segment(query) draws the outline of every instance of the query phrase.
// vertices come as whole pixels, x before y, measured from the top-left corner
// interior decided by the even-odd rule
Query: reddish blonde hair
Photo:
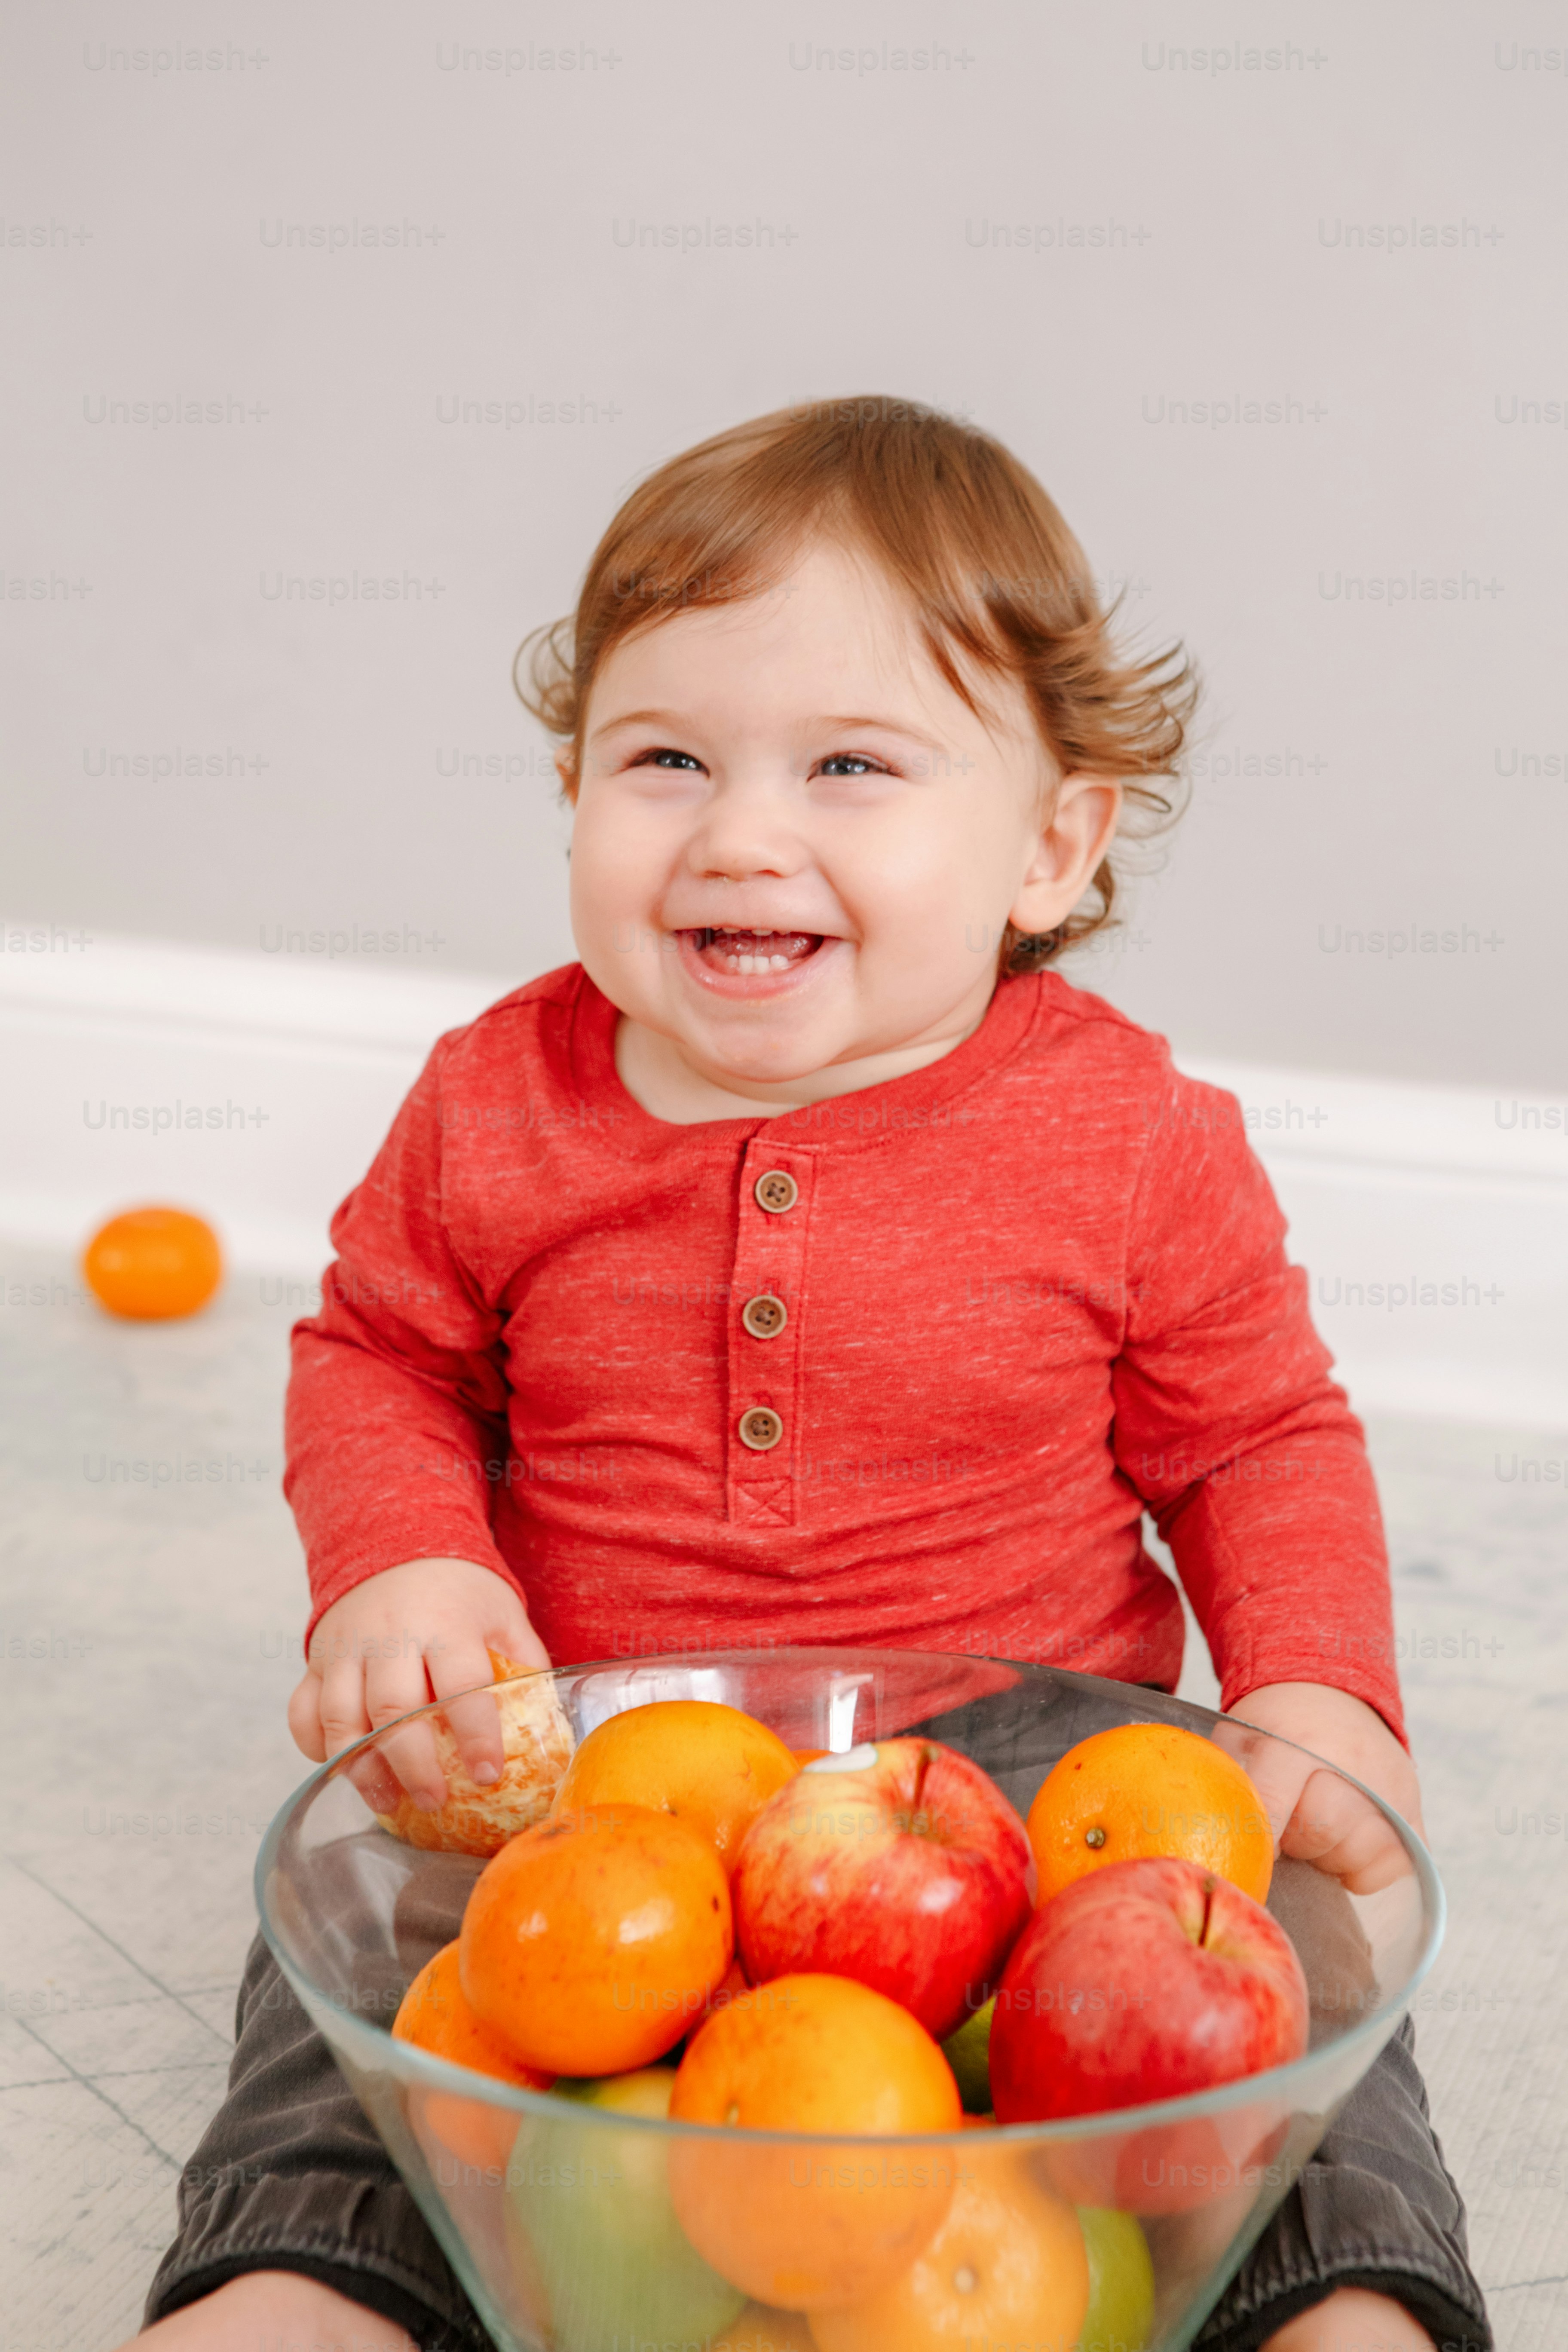
[[[680,612],[748,598],[776,583],[809,537],[825,535],[875,562],[915,614],[928,655],[949,686],[983,719],[973,675],[1012,678],[1023,688],[1044,743],[1061,772],[1088,772],[1121,779],[1131,818],[1122,831],[1146,833],[1174,814],[1174,798],[1158,787],[1174,775],[1197,688],[1179,645],[1143,660],[1120,654],[1082,551],[1041,485],[998,440],[916,403],[874,397],[825,401],[773,413],[731,428],[664,464],[626,499],[595,550],[574,614],[533,634],[521,648],[513,672],[524,705],[570,749],[570,767],[579,768],[589,694],[605,656],[623,640]],[[1008,927],[1000,955],[1004,971],[1037,970],[1111,921],[1118,879],[1109,857],[1098,868],[1087,900],[1048,935],[1026,938]]]

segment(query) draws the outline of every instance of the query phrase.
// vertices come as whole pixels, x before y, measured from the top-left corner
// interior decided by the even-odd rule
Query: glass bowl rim
[[[268,1827],[255,1864],[253,1885],[262,1937],[302,2006],[315,2019],[327,2011],[351,2045],[358,2039],[368,2072],[386,2071],[386,2045],[397,2052],[395,2071],[414,2084],[556,2125],[566,2122],[735,2145],[735,2126],[630,2115],[549,2091],[534,2092],[487,2076],[393,2037],[390,2029],[338,2004],[310,1982],[282,1948],[271,1917],[267,1887],[282,1840],[316,1790],[395,1727],[449,1707],[458,1698],[545,1675],[559,1678],[610,1668],[819,1657],[826,1652],[1021,1668],[1094,1690],[1124,1704],[1131,1692],[1188,1711],[1211,1725],[1235,1722],[1300,1752],[1355,1788],[1390,1822],[1412,1862],[1429,1919],[1421,1948],[1400,1991],[1332,2042],[1287,2063],[1176,2098],[1055,2120],[984,2125],[984,2145],[1062,2145],[1202,2121],[1266,2101],[1294,2111],[1296,2089],[1331,2055],[1339,2059],[1370,2043],[1375,2056],[1430,1970],[1445,1937],[1447,1900],[1433,1858],[1422,1838],[1396,1810],[1343,1768],[1245,1718],[1114,1678],[1095,1676],[1039,1662],[976,1654],[825,1643],[662,1653],[524,1670],[423,1704],[363,1736],[314,1769],[283,1802]],[[872,2150],[977,2147],[972,2126],[917,2134],[867,2134],[746,2129],[746,2147],[838,2147]]]

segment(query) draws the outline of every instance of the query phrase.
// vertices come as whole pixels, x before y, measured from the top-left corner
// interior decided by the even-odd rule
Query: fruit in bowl
[[[583,2078],[622,2073],[651,2064],[688,2033],[731,1965],[733,1937],[728,1879],[709,1840],[686,1823],[648,1808],[623,1804],[579,1814],[557,1814],[510,1841],[489,1864],[469,1895],[459,1938],[459,1976],[464,1994],[478,2019],[519,2063]]]
[[[790,1749],[770,1728],[735,1708],[708,1700],[654,1702],[621,1711],[595,1727],[580,1744],[555,1794],[555,1811],[582,1811],[618,1802],[652,1807],[682,1820],[709,1837],[728,1870],[733,1870],[742,1841],[754,1819],[775,1792],[796,1776],[799,1767]]]
[[[1079,2352],[1142,2352],[1153,2328],[1155,2311],[1154,2274],[1147,2241],[1137,2220],[1124,2211],[1082,2206],[1076,2209],[1088,2259],[1089,2288],[1088,2305],[1080,2327]]]
[[[585,2129],[580,2110],[654,2120],[667,2117],[677,2074],[672,2067],[652,2067],[609,2078],[563,2086],[561,2118],[527,2118],[519,2131],[507,2173],[507,2231],[518,2247],[520,2271],[533,2266],[545,2294],[556,2352],[600,2352],[607,2344],[703,2343],[736,2320],[746,2296],[700,2258],[677,2221],[670,2197],[666,2142],[652,2131]]]
[[[449,1790],[447,1801],[435,1812],[422,1811],[381,1767],[390,1802],[375,1815],[384,1829],[404,1843],[419,1849],[492,1856],[510,1838],[546,1817],[573,1754],[574,1738],[551,1675],[525,1669],[493,1651],[489,1654],[499,1687],[491,1694],[500,1715],[504,1762],[500,1780],[487,1788],[473,1782],[462,1760],[455,1736],[442,1713],[429,1718],[437,1757]]]
[[[819,2352],[958,2352],[958,2347],[1029,2347],[1029,2352],[1076,2352],[1089,2298],[1089,2268],[1083,2230],[1072,2206],[1053,2194],[1037,2177],[1025,2152],[1004,2147],[966,2154],[963,2172],[943,2221],[911,2264],[877,2293],[855,2305],[814,2314],[811,2326]]]
[[[1116,1864],[1079,1881],[1041,1906],[1012,1951],[998,1994],[990,2050],[991,2082],[999,2122],[1048,2121],[1173,2099],[1289,2063],[1305,2053],[1308,2036],[1308,1996],[1300,1963],[1285,1932],[1253,1898],[1193,1863],[1165,1858]]]
[[[1200,1864],[1262,1903],[1268,1893],[1273,1865],[1273,1837],[1262,1800],[1244,1768],[1215,1743],[1181,1727],[1142,1722],[1117,1726],[1079,1741],[1062,1757],[1042,1782],[1027,1815],[1027,1831],[1038,1872],[1037,1899],[1041,1903],[1088,1874],[1123,1861],[1175,1856]]]
[[[939,2046],[905,2008],[847,1977],[811,1973],[779,1977],[713,2016],[693,2035],[678,2074],[670,2116],[685,2122],[739,2127],[736,2141],[692,2136],[673,2146],[669,2168],[674,2204],[689,2239],[712,2265],[758,2300],[784,2309],[814,2311],[854,2302],[879,2290],[906,2266],[939,2225],[954,2191],[956,2159],[939,2146],[883,2157],[867,2140],[953,2134],[963,2126],[958,2090]],[[742,2145],[752,2132],[805,2135],[790,2141]],[[846,2151],[846,2134],[861,2143]]]
[[[1165,1858],[1118,1864],[1079,1881],[1041,1906],[1013,1951],[999,1991],[990,2051],[992,2089],[1000,2122],[1053,2121],[1173,2100],[1291,2063],[1308,2049],[1308,1996],[1301,1965],[1285,1931],[1251,1897],[1194,1864]],[[1149,2213],[1186,2210],[1235,2186],[1248,2166],[1264,2162],[1280,2110],[1268,2100],[1226,2115],[1092,2139],[1048,2159],[1053,2179],[1076,2200]]]
[[[458,1982],[458,1943],[455,1938],[433,1957],[413,1979],[391,2026],[392,2034],[453,2063],[522,2088],[546,2089],[554,2079],[552,2074],[518,2063],[473,2013]],[[517,2116],[454,2094],[426,2092],[421,2109],[429,2127],[463,2163],[482,2167],[506,2164],[517,2126]]]
[[[787,1973],[829,1972],[855,1979],[902,2004],[938,2040],[950,2034],[989,1997],[1008,1950],[1028,1916],[1033,1875],[1028,1841],[1016,1813],[989,1777],[966,1757],[933,1740],[900,1738],[811,1762],[762,1810],[746,1834],[734,1878],[737,1937],[747,1972],[756,1983]]]
[[[1432,1956],[1440,1909],[1430,1866],[1411,1839],[1405,1886],[1354,1910],[1367,1938],[1356,2006],[1325,2002],[1318,2050],[1261,2077],[1191,2090],[1164,2115],[1144,2104],[1173,2086],[1137,2060],[1114,2107],[1101,2011],[1074,2000],[1027,2021],[1064,2025],[1070,2067],[1095,2074],[1092,2119],[996,2129],[1010,2021],[1000,2007],[959,2017],[949,2062],[913,2011],[852,1973],[880,1934],[859,1893],[844,1897],[833,1969],[785,1972],[827,1988],[798,2041],[764,2049],[783,2000],[777,1978],[753,1985],[712,1931],[715,1901],[738,1905],[767,1813],[814,1785],[789,1776],[739,1832],[695,1815],[721,1751],[731,1796],[735,1752],[771,1752],[773,1736],[838,1785],[900,1739],[994,1758],[1002,1790],[977,1777],[1016,1842],[1039,1779],[1027,1766],[1059,1726],[1118,1725],[1137,1735],[1100,1797],[1122,1808],[1079,1822],[1089,1871],[1019,1920],[1018,1944],[963,1990],[963,2007],[1016,1967],[1068,1905],[1117,1891],[1117,1819],[1179,1846],[1217,1809],[1143,1773],[1169,1727],[1146,1721],[1150,1701],[1049,1668],[989,1664],[977,1697],[971,1662],[885,1653],[752,1651],[563,1669],[548,1678],[584,1748],[614,1715],[625,1722],[599,1750],[663,1750],[658,1708],[696,1698],[676,1778],[651,1769],[605,1808],[683,1844],[684,1863],[634,1885],[645,1852],[575,1877],[576,1918],[533,1866],[581,1833],[567,1803],[492,1856],[459,1945],[459,1983],[487,2036],[504,2037],[514,2065],[624,2077],[650,2070],[616,2042],[637,2011],[659,2011],[655,2092],[675,2080],[670,2114],[612,2109],[606,2086],[563,2079],[542,2094],[417,2061],[372,2022],[385,1990],[449,1937],[480,1864],[398,1848],[348,1802],[399,1764],[406,1726],[374,1736],[307,1787],[268,1836],[258,1879],[266,1927],[499,2344],[514,2352],[574,2352],[637,2336],[644,2270],[696,2283],[656,2314],[661,2341],[708,2341],[715,2352],[819,2352],[831,2336],[874,2352],[879,2336],[913,2352],[985,2305],[992,2342],[1067,2340],[1085,2263],[1089,2301],[1075,2326],[1083,2352],[1142,2352],[1152,2334],[1153,2277],[1163,2338],[1192,2337],[1210,2286],[1283,2193]],[[996,2304],[967,2191],[978,2182],[1050,2218],[1062,2253],[1030,2305]],[[505,2168],[459,2159],[428,2120],[436,2073],[459,2112],[489,2110],[497,2148],[513,2137]],[[844,1727],[846,1683],[878,1739],[868,1757],[812,1757],[810,1743]],[[664,2179],[627,2189],[647,2217],[616,2203],[610,2177],[631,2142],[663,2154]],[[1188,2085],[1293,2053],[1192,2050]],[[547,2050],[530,2037],[593,2018],[594,2047]],[[1192,1939],[1173,1929],[1190,1963],[1226,1906],[1216,1884]],[[1325,1987],[1323,1943],[1308,1915],[1301,1948],[1321,2000]],[[745,2055],[748,2021],[763,2097],[713,2059]],[[1172,1706],[1207,1765],[1206,1718]],[[462,1975],[466,1942],[496,1999]],[[636,1989],[625,1978],[626,1953],[650,1963]],[[707,2075],[701,2122],[680,2112]],[[1020,2220],[996,2243],[1039,2243]],[[1178,1852],[1132,1867],[1205,1862]],[[753,1937],[756,1969],[778,1964]]]

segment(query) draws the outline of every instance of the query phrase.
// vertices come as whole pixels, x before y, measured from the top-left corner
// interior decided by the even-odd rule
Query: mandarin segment
[[[604,2076],[647,2066],[688,2033],[732,1962],[733,1935],[728,1881],[711,1845],[697,1830],[650,1808],[624,1804],[577,1814],[558,1813],[511,1840],[486,1866],[469,1897],[459,1940],[461,1984],[475,2012],[521,2062],[573,2076]]]
[[[1273,1837],[1262,1799],[1243,1767],[1215,1743],[1182,1727],[1138,1722],[1112,1727],[1082,1740],[1063,1756],[1044,1780],[1028,1812],[1027,1828],[1037,1867],[1039,1903],[1089,1873],[1118,1862],[1166,1857],[1188,1860],[1226,1878],[1258,1903],[1266,1898],[1273,1870]]]
[[[563,1781],[555,1802],[562,1811],[619,1802],[650,1806],[686,1822],[707,1836],[731,1871],[746,1830],[765,1803],[799,1769],[792,1751],[768,1727],[742,1712],[715,1701],[657,1701],[625,1710],[601,1723],[583,1740]]]

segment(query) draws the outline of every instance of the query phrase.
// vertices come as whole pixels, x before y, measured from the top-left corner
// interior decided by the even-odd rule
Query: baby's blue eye
[[[645,756],[645,763],[675,768],[700,770],[701,764],[694,756],[666,748],[660,748]]]
[[[862,755],[831,755],[821,762],[821,770],[824,774],[853,776],[882,772],[874,762]]]

